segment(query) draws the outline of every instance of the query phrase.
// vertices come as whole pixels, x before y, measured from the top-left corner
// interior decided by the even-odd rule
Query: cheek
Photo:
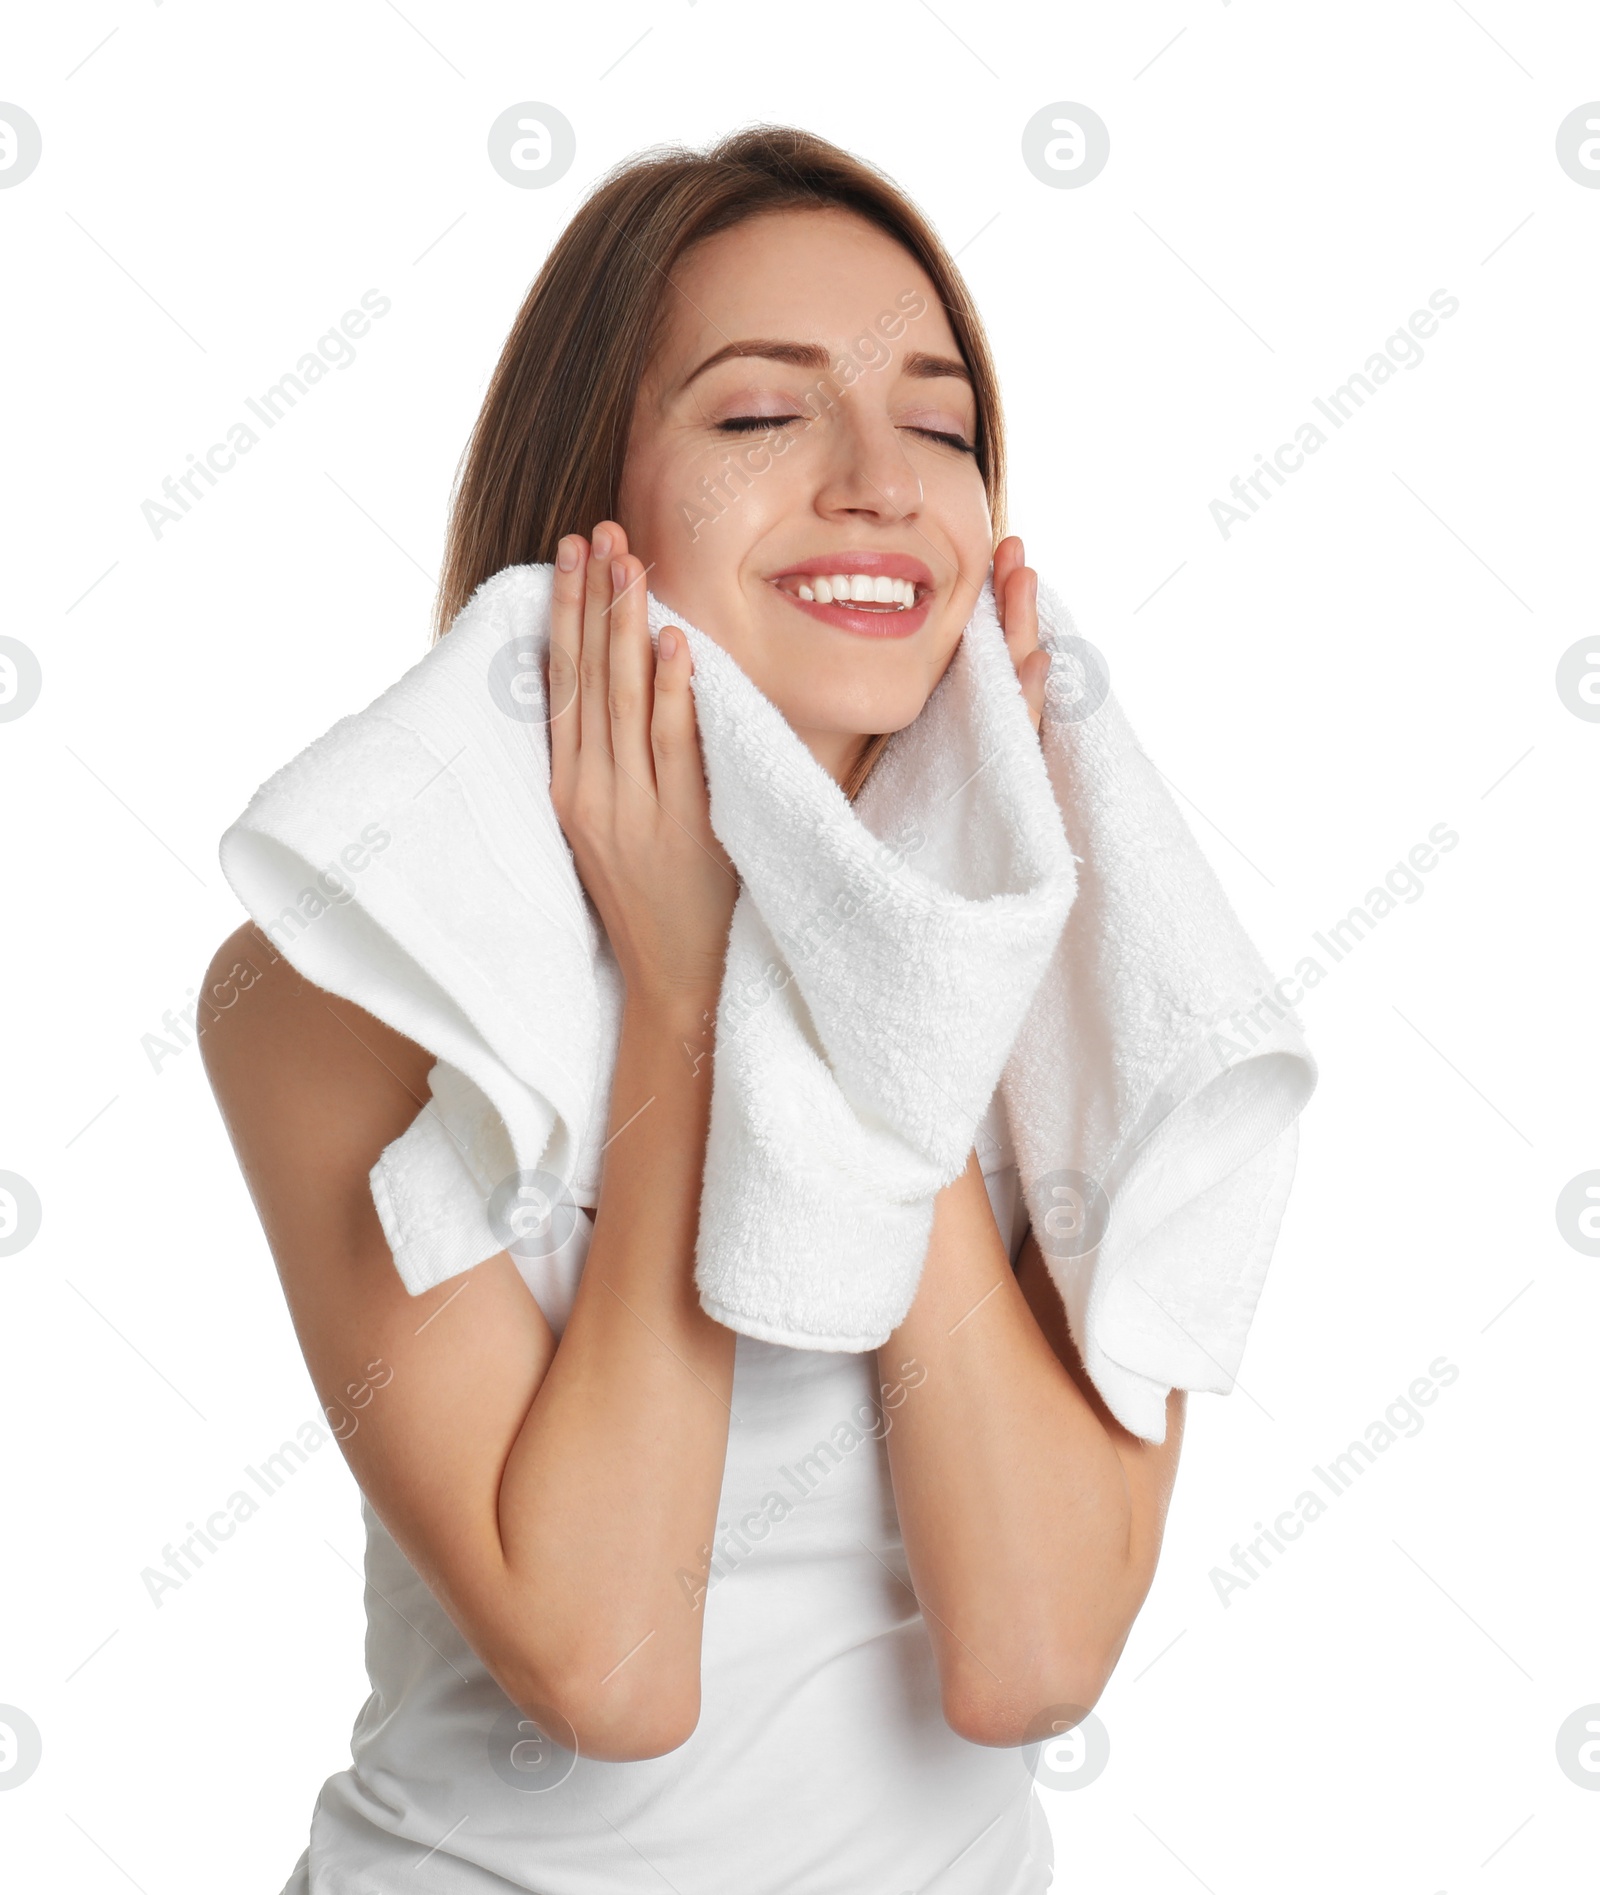
[[[993,526],[981,474],[973,461],[964,457],[960,463],[924,472],[924,503],[927,513],[939,523],[964,575],[986,572],[993,553]]]
[[[756,448],[757,436],[749,443],[737,442],[733,448],[714,440],[655,446],[630,458],[619,491],[618,518],[628,536],[630,549],[647,565],[649,590],[721,642],[734,645],[744,615],[738,608],[740,575],[752,547],[793,505],[779,458]]]
[[[671,515],[667,486],[661,477],[661,457],[658,451],[633,449],[629,453],[618,487],[616,518],[627,536],[629,549],[647,564],[658,557],[658,548],[666,542]]]
[[[679,546],[693,535],[697,523],[725,516],[761,477],[752,471],[770,460],[770,456],[738,440],[733,447],[704,437],[676,442],[658,441],[631,450],[619,489],[618,518],[628,535],[631,549],[647,561],[666,562],[675,558]]]
[[[781,436],[754,435],[691,441],[631,459],[619,496],[619,511],[633,550],[663,569],[706,558],[709,550],[721,565],[734,564],[775,526],[809,505],[810,493],[800,445]]]

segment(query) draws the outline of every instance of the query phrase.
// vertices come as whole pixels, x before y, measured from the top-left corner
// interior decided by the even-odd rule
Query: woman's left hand
[[[1052,659],[1038,644],[1037,573],[1024,562],[1024,549],[1020,537],[1010,535],[996,550],[993,566],[993,587],[999,619],[1036,733],[1041,726],[1046,680]]]

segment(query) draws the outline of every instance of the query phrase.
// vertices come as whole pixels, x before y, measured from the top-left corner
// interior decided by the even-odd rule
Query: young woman
[[[1099,1697],[1152,1580],[1182,1433],[1183,1395],[1174,1390],[1160,1447],[1124,1432],[1088,1383],[1018,1199],[1002,1121],[993,1107],[965,1173],[941,1193],[915,1305],[884,1348],[857,1356],[738,1340],[700,1309],[692,1279],[722,957],[738,881],[710,826],[684,638],[647,633],[644,586],[727,649],[849,795],[858,790],[886,735],[914,721],[949,662],[991,566],[1007,644],[1037,729],[1049,659],[1036,645],[1035,577],[1002,522],[1002,429],[995,375],[979,320],[953,263],[919,212],[877,172],[808,134],[763,129],[626,165],[591,195],[553,249],[516,320],[472,438],[455,502],[439,628],[502,566],[553,562],[551,794],[580,876],[613,946],[627,991],[603,1172],[575,1305],[558,1338],[506,1252],[414,1301],[398,1278],[370,1197],[368,1170],[426,1099],[431,1056],[357,1008],[309,985],[249,927],[221,948],[211,978],[250,958],[262,977],[206,1034],[206,1063],[270,1243],[314,1384],[330,1405],[377,1360],[390,1372],[344,1445],[367,1502],[370,1697],[355,1726],[352,1766],[327,1783],[289,1892],[466,1891],[1023,1895],[1048,1887],[1052,1852],[1024,1746],[1071,1726]]]

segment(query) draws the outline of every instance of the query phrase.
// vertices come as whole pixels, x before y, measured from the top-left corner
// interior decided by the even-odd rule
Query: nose
[[[830,430],[830,451],[824,476],[816,498],[817,510],[827,517],[898,523],[917,518],[923,504],[922,483],[906,452],[900,433],[886,414],[868,414],[846,400],[835,411],[836,426]]]

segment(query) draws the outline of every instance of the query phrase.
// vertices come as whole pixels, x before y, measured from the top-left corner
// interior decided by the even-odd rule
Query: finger
[[[1010,576],[1023,561],[1023,544],[1018,536],[1009,536],[1001,542],[994,555],[992,583],[998,617],[1003,628],[1007,627],[1006,608],[1006,591]]]
[[[553,580],[547,692],[550,726],[552,780],[561,781],[576,759],[579,745],[578,674],[587,544],[581,535],[565,536],[558,545]]]
[[[686,637],[680,627],[663,626],[657,649],[651,731],[658,799],[667,816],[697,838],[709,830],[709,796],[698,737],[690,679],[694,666]],[[732,874],[731,862],[713,834],[703,845]]]
[[[694,821],[706,796],[703,766],[699,753],[690,680],[694,664],[682,629],[668,625],[658,635],[655,658],[650,736],[658,801],[678,821]]]
[[[1018,564],[1008,574],[1005,593],[1006,610],[1003,622],[1005,640],[1014,664],[1020,669],[1023,660],[1038,647],[1037,575],[1031,567]]]
[[[581,748],[593,748],[596,757],[610,757],[609,660],[611,587],[610,562],[622,536],[612,522],[602,522],[595,527],[586,573],[580,657]]]
[[[1052,655],[1042,648],[1036,648],[1024,661],[1018,674],[1031,722],[1036,733],[1040,732],[1045,698],[1046,681],[1052,662]]]
[[[609,694],[612,755],[628,782],[654,799],[657,793],[650,729],[653,659],[647,621],[643,565],[635,556],[625,555],[611,559],[613,599],[610,615]]]

